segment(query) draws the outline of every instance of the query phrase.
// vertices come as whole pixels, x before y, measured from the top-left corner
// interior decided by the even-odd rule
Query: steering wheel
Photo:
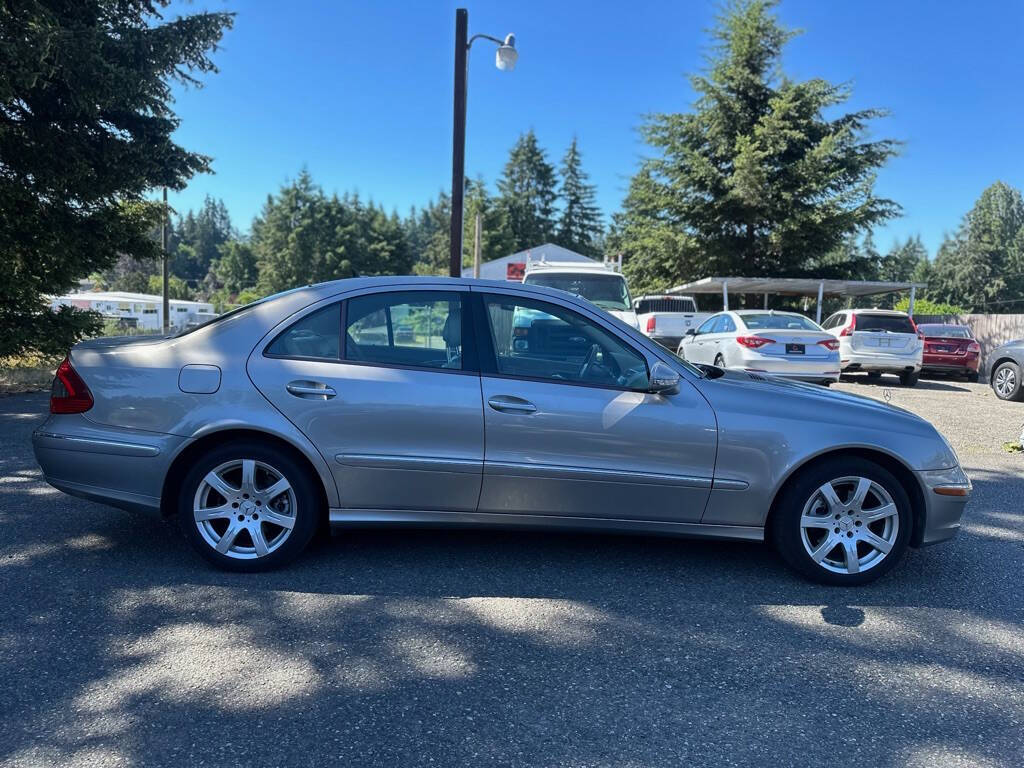
[[[600,348],[597,343],[591,345],[588,353],[577,375],[578,380],[583,380],[596,360],[597,356],[600,352]]]

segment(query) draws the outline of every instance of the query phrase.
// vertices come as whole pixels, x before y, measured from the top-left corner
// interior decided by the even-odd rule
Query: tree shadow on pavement
[[[0,458],[0,574],[6,597],[0,608],[0,765],[77,764],[173,765],[684,765],[722,762],[850,765],[1011,764],[1019,755],[1024,696],[1019,575],[1024,559],[1024,512],[1003,502],[1024,492],[1021,476],[993,471],[975,475],[977,494],[961,536],[946,545],[910,552],[904,563],[873,586],[849,590],[811,585],[788,573],[763,546],[635,537],[537,533],[356,530],[319,543],[292,568],[254,576],[208,570],[170,523],[72,499],[43,485],[27,444],[35,400],[0,403],[3,452]]]

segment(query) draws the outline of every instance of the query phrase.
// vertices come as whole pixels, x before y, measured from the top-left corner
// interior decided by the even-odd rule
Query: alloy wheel
[[[800,519],[801,540],[808,555],[821,567],[834,573],[855,574],[871,569],[883,561],[895,546],[899,532],[899,516],[897,507],[888,491],[876,481],[860,476],[845,476],[826,482],[815,490],[804,506]]]
[[[194,496],[193,516],[200,535],[217,552],[233,559],[248,560],[264,557],[280,548],[289,537],[296,524],[297,501],[295,492],[285,475],[269,464],[253,459],[236,459],[221,464],[206,474],[200,482]]]
[[[1008,366],[1004,366],[997,371],[995,378],[994,385],[997,392],[1002,398],[1008,398],[1013,392],[1016,386],[1016,376],[1014,371]]]

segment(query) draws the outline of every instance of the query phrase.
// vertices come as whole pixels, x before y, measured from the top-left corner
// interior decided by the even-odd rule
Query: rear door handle
[[[286,384],[286,390],[294,396],[307,399],[321,399],[325,400],[330,399],[336,396],[336,390],[328,385],[314,381],[294,381]]]
[[[493,409],[500,412],[527,414],[535,413],[538,410],[534,404],[521,398],[505,395],[499,395],[493,397],[488,400],[488,405]]]

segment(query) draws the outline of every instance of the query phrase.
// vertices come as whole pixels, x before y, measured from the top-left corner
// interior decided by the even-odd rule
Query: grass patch
[[[63,357],[53,358],[48,358],[36,355],[25,355],[16,357],[0,358],[0,395],[39,391],[48,389],[52,382],[55,370]]]

